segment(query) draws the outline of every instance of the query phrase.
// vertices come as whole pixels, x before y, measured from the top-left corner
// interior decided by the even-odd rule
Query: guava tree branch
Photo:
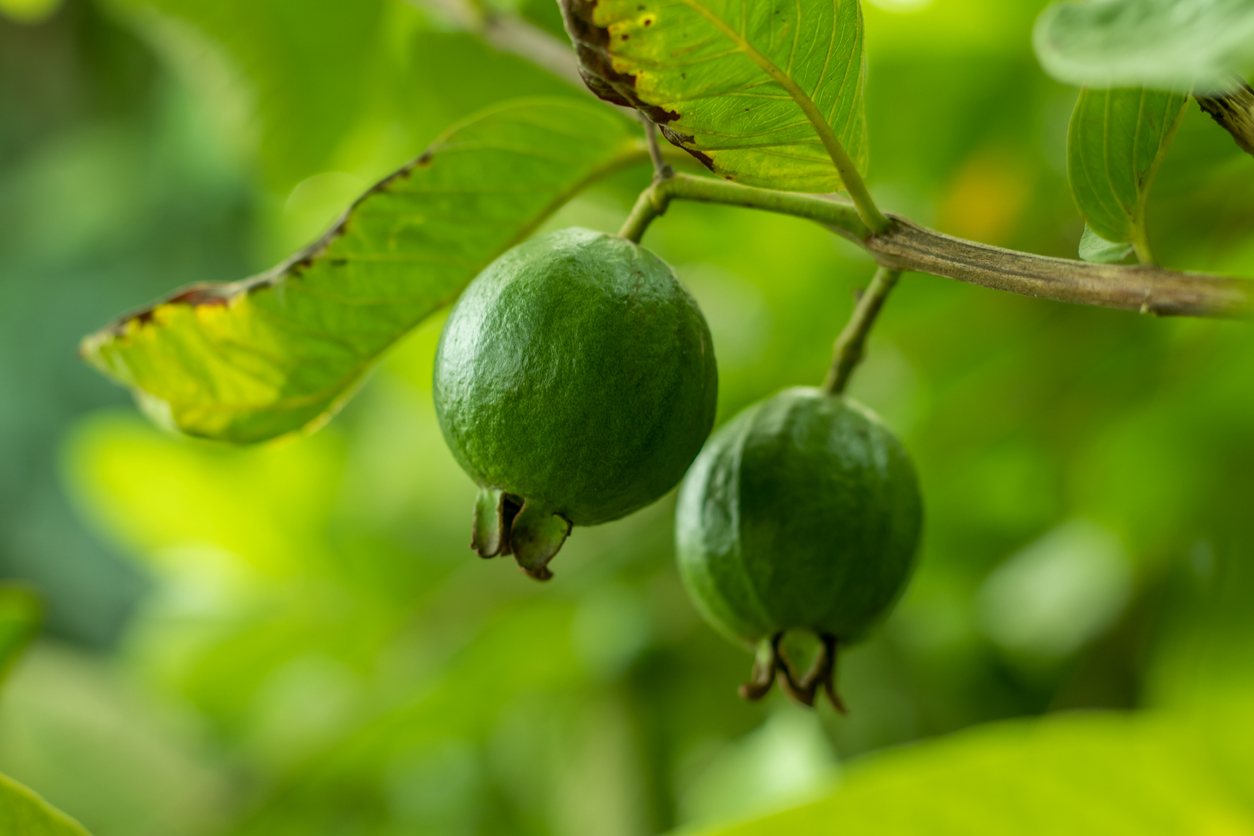
[[[861,221],[855,208],[846,201],[824,197],[759,189],[713,179],[679,174],[655,183],[643,192],[619,234],[638,242],[653,219],[664,213],[673,199],[740,206],[796,216],[819,222],[866,249],[880,265],[890,270],[922,272],[1021,295],[1151,314],[1245,319],[1254,316],[1254,282],[1197,273],[1174,271],[1151,265],[1130,266],[1094,263],[1029,254],[959,239],[920,226],[891,214],[889,230],[876,235]]]

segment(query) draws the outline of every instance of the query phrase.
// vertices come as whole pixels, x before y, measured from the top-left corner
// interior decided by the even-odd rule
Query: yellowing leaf
[[[863,96],[865,77],[861,7],[858,0],[797,1],[790,0],[560,0],[580,57],[581,71],[590,88],[604,99],[639,109],[660,127],[665,136],[726,179],[756,186],[799,191],[830,192],[844,187],[824,138],[837,141],[861,173],[866,171],[867,151]]]
[[[449,131],[420,157],[366,192],[326,236],[273,271],[240,283],[191,287],[84,340],[82,352],[96,367],[135,389],[147,407],[190,435],[242,443],[265,440],[328,418],[349,396],[378,355],[425,318],[453,300],[482,267],[532,232],[547,216],[592,181],[640,158],[636,127],[603,107],[570,99],[516,102],[493,109]]]

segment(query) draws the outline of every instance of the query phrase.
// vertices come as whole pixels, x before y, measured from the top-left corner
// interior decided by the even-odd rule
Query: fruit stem
[[[843,393],[853,373],[863,358],[867,338],[889,295],[901,276],[901,271],[893,270],[880,266],[877,270],[869,287],[860,296],[849,321],[835,342],[832,365],[823,386],[824,390],[834,395]]]
[[[661,183],[655,182],[654,185],[642,191],[618,234],[622,238],[639,244],[644,234],[653,220],[665,213],[669,203],[669,198],[663,196],[656,188]]]

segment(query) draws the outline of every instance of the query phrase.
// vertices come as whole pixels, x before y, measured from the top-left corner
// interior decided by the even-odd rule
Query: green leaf
[[[636,138],[638,127],[597,104],[569,99],[518,101],[490,110],[450,130],[418,158],[365,193],[326,236],[272,271],[241,283],[190,287],[85,339],[82,354],[105,373],[132,387],[149,411],[191,435],[240,443],[256,442],[304,427],[333,413],[346,399],[378,355],[419,322],[452,301],[483,267],[534,230],[547,216],[595,179],[644,157]]]
[[[1,584],[0,589],[0,683],[26,647],[37,635],[42,618],[42,604],[38,596],[27,588],[13,584]]]
[[[825,0],[821,2],[738,0],[560,0],[579,53],[582,73],[592,91],[612,102],[638,108],[660,127],[665,136],[724,178],[753,186],[827,193],[844,187],[823,138],[836,139],[860,172],[866,172],[867,150],[863,95],[865,75],[862,14],[858,0]]]
[[[1102,263],[1117,263],[1122,261],[1134,252],[1134,246],[1127,242],[1117,243],[1108,241],[1097,234],[1086,224],[1079,244],[1078,253],[1081,259],[1091,262]]]
[[[1195,748],[1186,731],[1161,719],[1095,714],[998,724],[869,758],[851,767],[842,786],[829,799],[734,827],[707,831],[722,836],[774,836],[840,833],[885,836],[989,836],[1047,834],[1062,836],[1162,836],[1192,833],[1250,834],[1254,818],[1218,789],[1200,747]]]
[[[1188,104],[1188,96],[1139,89],[1085,90],[1081,92],[1072,117],[1068,138],[1068,173],[1077,208],[1092,231],[1110,243],[1133,243],[1143,261],[1150,260],[1145,237],[1144,213],[1151,185]]]
[[[1254,69],[1254,3],[1245,0],[1107,0],[1100,3],[1069,0],[1050,5],[1039,18],[1034,33],[1034,48],[1045,70],[1058,80],[1078,85],[1186,90],[1198,87],[1223,86],[1229,75]]]
[[[75,821],[51,806],[37,794],[4,775],[0,775],[0,834],[7,836],[87,836],[87,831]]]

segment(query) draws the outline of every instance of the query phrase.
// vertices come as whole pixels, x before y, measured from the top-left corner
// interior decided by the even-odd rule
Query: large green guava
[[[677,557],[682,579],[699,610],[718,630],[759,653],[752,682],[742,687],[742,695],[755,700],[765,694],[778,673],[782,686],[794,697],[810,705],[820,685],[840,708],[832,682],[837,646],[858,640],[890,607],[903,590],[912,571],[923,519],[915,471],[902,446],[874,414],[852,400],[810,388],[793,388],[745,409],[713,435],[689,472],[680,491],[676,523]],[[808,673],[800,676],[781,650],[781,640],[788,631],[807,631],[820,639],[818,659]]]
[[[527,573],[541,580],[552,576],[547,565],[574,525],[591,526],[620,518],[657,500],[677,484],[711,430],[716,406],[717,374],[709,328],[695,302],[660,258],[624,238],[577,228],[533,238],[504,254],[471,283],[451,312],[440,339],[434,373],[434,400],[444,437],[462,468],[480,485],[472,545],[483,558],[512,553]]]

